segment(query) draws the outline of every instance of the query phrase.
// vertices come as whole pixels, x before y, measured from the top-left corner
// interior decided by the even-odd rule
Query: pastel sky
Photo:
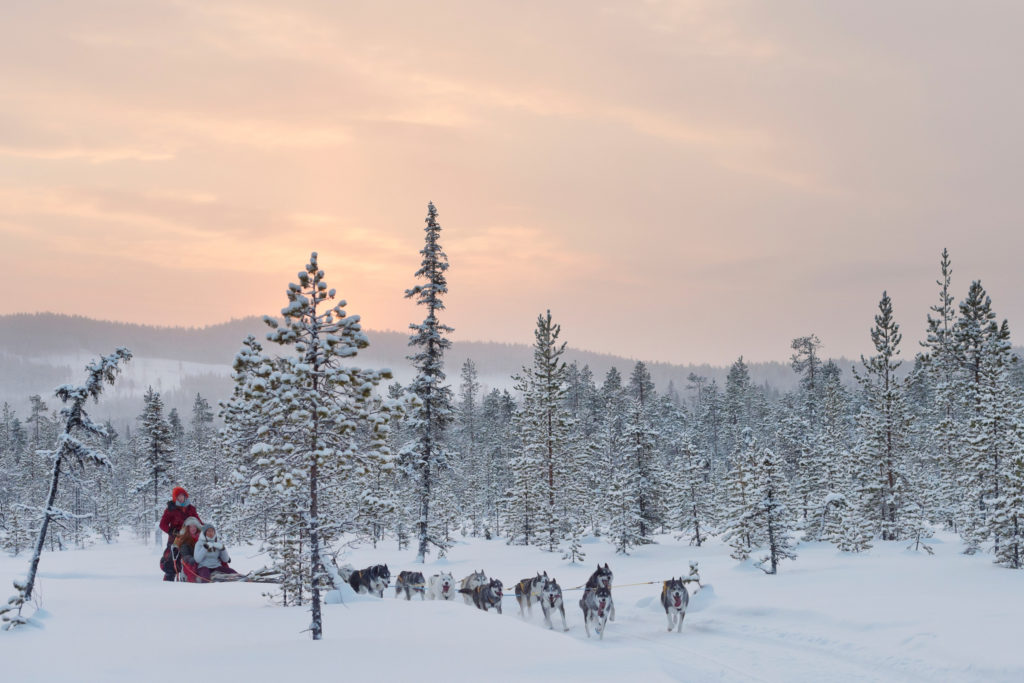
[[[618,1],[468,1],[206,0],[5,0],[0,6],[0,313],[46,310],[152,324],[203,325],[281,309],[285,287],[315,249],[333,284],[370,328],[401,329],[423,314],[401,297],[418,265],[426,203],[436,202],[451,263],[447,317],[458,339],[530,342],[537,314],[549,307],[572,346],[646,359],[679,362],[786,359],[791,338],[816,331],[830,355],[869,353],[868,329],[883,288],[889,290],[911,354],[934,298],[939,251],[951,249],[958,298],[972,279],[983,279],[999,315],[1024,325],[1022,230],[1024,151],[1024,2]]]

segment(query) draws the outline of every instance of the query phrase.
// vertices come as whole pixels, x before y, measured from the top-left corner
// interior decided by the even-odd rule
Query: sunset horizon
[[[816,333],[828,354],[854,358],[871,351],[868,331],[881,291],[888,291],[908,339],[922,339],[942,248],[950,249],[958,300],[974,279],[983,280],[1000,318],[1024,319],[1024,272],[1015,263],[1024,243],[1022,199],[1007,180],[1020,172],[1024,137],[1017,123],[1024,101],[1012,88],[1013,26],[1024,9],[1001,6],[1002,21],[967,7],[920,5],[879,6],[680,2],[545,5],[447,2],[432,6],[347,3],[209,2],[107,0],[99,4],[15,3],[4,9],[0,144],[0,313],[46,310],[149,324],[202,325],[279,310],[285,287],[315,249],[334,285],[370,327],[401,330],[419,318],[402,293],[414,283],[426,204],[435,201],[452,270],[445,318],[457,338],[529,343],[536,314],[551,309],[572,346],[677,363],[785,359],[793,337]],[[40,282],[43,270],[61,272],[61,289]]]

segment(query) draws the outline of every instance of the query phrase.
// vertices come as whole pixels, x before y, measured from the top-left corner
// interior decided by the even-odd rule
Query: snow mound
[[[325,594],[324,600],[326,604],[348,604],[358,602],[380,601],[382,599],[374,595],[356,593],[349,585],[343,584],[341,588],[329,591]]]
[[[706,609],[716,601],[717,597],[715,594],[714,586],[710,584],[706,584],[695,593],[691,595],[687,611],[690,612],[700,612]]]

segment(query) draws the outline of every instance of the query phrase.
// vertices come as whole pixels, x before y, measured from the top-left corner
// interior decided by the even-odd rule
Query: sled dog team
[[[423,599],[452,601],[459,593],[465,602],[485,611],[493,609],[502,614],[503,583],[499,580],[489,577],[481,569],[463,578],[458,585],[450,572],[441,572],[426,579],[421,572],[401,571],[395,581],[395,597],[405,596],[407,601],[416,593]],[[601,640],[608,620],[615,621],[615,611],[611,593],[613,574],[607,563],[597,567],[584,586],[579,605],[583,612],[585,629],[589,639],[592,628]],[[561,618],[563,631],[568,631],[561,586],[544,572],[515,584],[514,593],[522,617],[532,616],[533,604],[541,605],[545,623],[549,629],[553,629],[552,617],[557,611]],[[661,602],[668,620],[668,630],[680,632],[689,601],[689,594],[684,580],[673,578],[662,583]],[[390,571],[386,564],[373,566],[360,570],[352,570],[347,580],[355,592],[382,596],[390,584]]]
[[[159,525],[168,536],[168,542],[160,563],[166,581],[183,580],[195,582],[210,582],[214,575],[238,575],[229,565],[230,558],[213,525],[202,523],[184,488],[175,486]],[[421,572],[401,571],[395,583],[396,598],[404,593],[407,601],[416,593],[423,599],[451,601],[459,594],[465,602],[485,611],[493,609],[502,614],[503,585],[500,580],[488,577],[483,570],[477,570],[456,584],[451,572],[441,572],[426,579]],[[515,586],[514,593],[521,617],[532,616],[534,602],[540,604],[547,627],[553,630],[552,617],[557,610],[561,617],[563,631],[568,631],[561,586],[545,572],[519,581]],[[608,620],[615,621],[615,611],[611,593],[613,574],[607,563],[599,565],[583,587],[584,593],[579,602],[588,638],[592,627],[601,640]],[[661,601],[668,619],[668,630],[680,632],[689,600],[689,594],[684,580],[673,578],[662,583]],[[383,595],[390,584],[390,571],[385,563],[360,570],[350,569],[346,580],[356,593]]]

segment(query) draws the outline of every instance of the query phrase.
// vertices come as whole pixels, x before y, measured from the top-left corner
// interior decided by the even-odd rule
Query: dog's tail
[[[464,594],[473,594],[473,589],[464,588],[460,588],[458,592]]]

